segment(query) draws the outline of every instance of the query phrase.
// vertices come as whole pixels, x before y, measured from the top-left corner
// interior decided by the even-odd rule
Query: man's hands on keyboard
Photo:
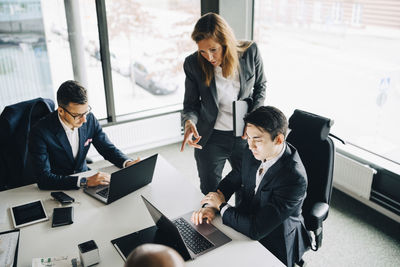
[[[210,242],[193,228],[190,224],[183,219],[182,218],[178,218],[178,219],[174,221],[175,226],[179,229],[179,233],[180,233],[186,245],[196,254],[198,254],[204,251],[213,246],[214,245]]]
[[[191,219],[192,222],[196,225],[203,223],[204,221],[209,224],[214,219],[216,214],[216,210],[214,208],[208,207],[204,207],[206,208],[201,208],[197,211],[193,212]]]
[[[110,181],[110,174],[102,172],[99,172],[94,175],[89,177],[87,177],[87,186],[92,187],[99,185],[108,185]]]

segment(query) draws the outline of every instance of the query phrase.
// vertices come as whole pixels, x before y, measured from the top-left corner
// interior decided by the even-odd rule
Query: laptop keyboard
[[[198,254],[214,246],[211,242],[210,242],[193,228],[191,225],[182,218],[179,218],[174,221],[173,222],[178,229],[186,245],[192,251],[196,254]]]
[[[97,194],[107,199],[109,194],[109,187],[107,187],[101,190],[96,192],[96,194]]]

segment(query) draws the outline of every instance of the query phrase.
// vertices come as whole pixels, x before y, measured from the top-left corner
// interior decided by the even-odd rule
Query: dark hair
[[[87,90],[81,85],[76,81],[70,80],[61,84],[57,92],[57,101],[59,106],[63,106],[64,107],[68,106],[70,102],[78,104],[83,104],[87,103],[88,99],[87,94]]]
[[[249,123],[254,125],[262,130],[266,131],[271,135],[271,139],[274,140],[279,134],[283,134],[286,137],[288,126],[288,122],[283,112],[276,108],[272,106],[262,106],[247,114],[244,119],[245,123]]]

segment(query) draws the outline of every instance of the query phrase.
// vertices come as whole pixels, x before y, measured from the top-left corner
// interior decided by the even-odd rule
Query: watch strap
[[[221,211],[222,208],[226,205],[228,204],[226,202],[222,202],[224,203],[221,203],[219,207],[219,211]]]

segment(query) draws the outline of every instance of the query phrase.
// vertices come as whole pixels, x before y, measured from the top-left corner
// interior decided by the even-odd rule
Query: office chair
[[[0,116],[0,191],[35,183],[32,170],[29,163],[28,150],[28,139],[31,127],[40,119],[54,110],[54,102],[50,99],[37,98],[31,100],[25,101],[5,107]]]
[[[321,246],[322,242],[323,221],[327,218],[332,189],[333,174],[335,147],[333,142],[329,135],[330,128],[333,124],[333,121],[327,118],[296,109],[293,114],[289,119],[289,128],[291,129],[286,140],[296,148],[305,167],[308,179],[307,195],[302,208],[302,216],[303,214],[306,229],[311,232],[312,240],[311,249],[315,251]]]

